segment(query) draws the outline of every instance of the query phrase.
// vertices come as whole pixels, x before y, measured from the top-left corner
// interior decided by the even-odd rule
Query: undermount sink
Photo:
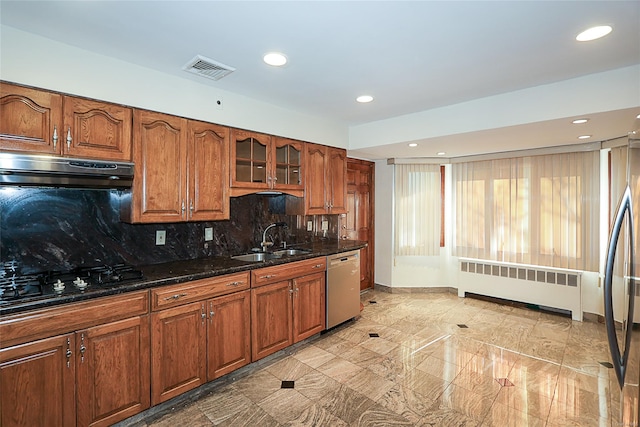
[[[291,256],[302,255],[310,253],[310,251],[303,250],[297,249],[285,249],[272,252],[262,252],[240,255],[233,256],[230,258],[237,260],[251,262],[260,262],[268,260]]]
[[[297,249],[286,249],[284,250],[275,251],[274,250],[273,255],[277,257],[286,256],[290,256],[301,255],[310,253],[310,251]]]
[[[230,258],[242,261],[255,262],[259,262],[264,261],[275,258],[271,253],[265,253],[262,252],[258,253],[254,253],[241,255],[233,256]]]

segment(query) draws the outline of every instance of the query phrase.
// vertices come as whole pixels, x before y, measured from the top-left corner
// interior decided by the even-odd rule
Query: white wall
[[[393,285],[392,275],[393,255],[393,182],[394,178],[393,167],[386,164],[386,160],[379,160],[375,162],[375,204],[374,208],[375,222],[375,254],[374,283],[389,286]]]
[[[97,54],[6,26],[0,26],[0,79],[13,82],[172,114],[230,126],[253,130],[348,149],[348,129],[344,123],[333,122],[302,114],[222,90],[212,86],[173,76]],[[224,98],[223,110],[218,109],[214,101],[220,97]]]

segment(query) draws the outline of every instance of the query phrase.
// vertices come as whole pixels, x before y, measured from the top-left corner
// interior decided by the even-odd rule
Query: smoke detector
[[[217,81],[236,70],[234,68],[200,55],[196,55],[193,59],[183,66],[182,69],[188,72]]]

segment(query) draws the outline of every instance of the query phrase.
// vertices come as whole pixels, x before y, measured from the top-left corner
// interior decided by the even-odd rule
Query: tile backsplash
[[[213,256],[224,256],[246,252],[259,245],[264,227],[273,222],[282,221],[289,223],[289,228],[276,228],[269,231],[277,247],[284,241],[290,244],[303,243],[323,235],[318,231],[321,220],[329,220],[329,230],[326,237],[337,238],[339,217],[335,215],[306,217],[285,215],[285,196],[249,195],[230,199],[230,220],[221,221],[154,224],[129,224],[120,222],[119,211],[122,192],[117,190],[89,190],[54,188],[2,187],[0,191],[0,262],[15,260],[22,266],[22,273],[50,270],[67,270],[81,265],[90,266],[123,262],[135,265],[151,264]],[[155,245],[156,230],[166,230],[166,245]],[[204,230],[208,227],[213,228],[213,240],[205,243]],[[314,224],[314,232],[307,232],[305,225],[310,219]]]

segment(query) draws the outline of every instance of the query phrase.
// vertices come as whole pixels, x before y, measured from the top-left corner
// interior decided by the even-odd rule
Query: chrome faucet
[[[267,252],[266,251],[268,247],[273,245],[273,242],[268,242],[266,239],[266,235],[268,230],[275,227],[280,226],[286,228],[288,227],[286,222],[277,222],[271,224],[266,227],[263,233],[263,238],[261,244],[261,245],[263,252]]]

